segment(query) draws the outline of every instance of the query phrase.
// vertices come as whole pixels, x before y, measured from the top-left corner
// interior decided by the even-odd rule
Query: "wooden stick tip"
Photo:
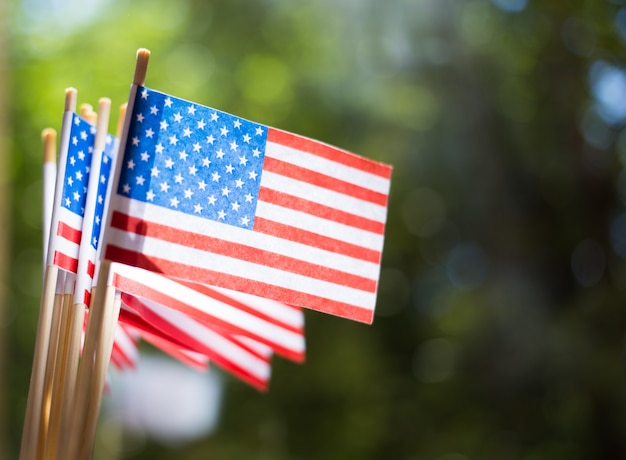
[[[56,130],[52,128],[46,128],[42,130],[42,139],[46,140],[50,138],[56,138],[56,134],[57,134]]]
[[[42,131],[43,151],[43,159],[44,163],[49,163],[56,162],[56,141],[57,133],[55,129],[51,128],[47,128]]]
[[[100,110],[104,107],[110,107],[111,105],[111,99],[106,97],[103,97],[99,99],[99,110]]]
[[[93,106],[87,103],[84,103],[80,105],[79,114],[81,117],[88,120],[89,116],[93,113]]]
[[[148,63],[150,55],[150,51],[145,48],[140,48],[137,52],[136,59],[136,63],[135,72],[133,80],[133,84],[135,85],[144,86],[146,76]]]
[[[106,133],[107,126],[109,121],[111,104],[111,98],[103,97],[99,99],[98,107],[99,119],[100,121],[101,119],[103,124],[102,128]]]
[[[98,114],[94,111],[89,111],[91,112],[87,112],[84,116],[81,115],[87,122],[94,126],[97,124]]]
[[[65,91],[65,111],[75,111],[76,107],[77,95],[77,91],[76,89],[72,87],[68,87]]]
[[[150,53],[151,53],[149,49],[145,48],[139,48],[137,51],[137,60],[144,59],[149,59]]]
[[[122,104],[121,105],[119,110],[118,125],[117,123],[116,136],[117,138],[121,138],[123,130],[123,126],[124,124],[127,107],[127,102],[126,102]]]

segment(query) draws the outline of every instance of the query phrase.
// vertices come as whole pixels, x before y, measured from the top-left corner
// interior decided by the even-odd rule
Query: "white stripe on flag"
[[[216,320],[226,327],[230,326],[231,333],[247,335],[256,340],[276,348],[278,352],[283,350],[293,357],[303,356],[305,348],[305,341],[303,333],[284,328],[278,322],[273,322],[256,316],[226,302],[211,297],[159,274],[146,270],[117,263],[113,263],[110,270],[114,277],[110,279],[110,283],[123,291],[128,292],[124,287],[124,281],[129,280],[153,291],[177,300],[186,306],[185,314],[210,324]],[[232,292],[224,289],[219,291],[228,297],[232,297]],[[138,291],[129,293],[138,296],[145,290],[140,287]],[[249,296],[248,305],[253,304]]]
[[[348,166],[290,147],[285,146],[278,143],[268,142],[266,148],[265,155],[292,164],[321,173],[325,175],[385,194],[389,193],[390,180],[377,175],[373,174]]]

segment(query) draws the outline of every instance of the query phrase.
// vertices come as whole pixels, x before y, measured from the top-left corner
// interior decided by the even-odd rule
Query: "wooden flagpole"
[[[88,459],[93,449],[93,443],[105,379],[110,359],[111,349],[113,341],[107,335],[112,335],[119,313],[120,303],[114,287],[109,284],[110,265],[108,261],[102,260],[95,294],[92,298],[83,351],[83,357],[80,363],[76,389],[76,397],[71,428],[72,436],[68,452],[71,459]],[[126,111],[124,126],[124,132],[120,139],[120,146],[118,154],[118,165],[122,160],[122,155],[132,112],[136,87],[144,84],[150,55],[149,50],[141,48],[137,51],[135,71]],[[83,436],[75,436],[80,432]]]
[[[29,460],[34,459],[38,452],[40,429],[42,421],[42,414],[47,353],[49,346],[54,299],[59,269],[53,265],[47,265],[45,271],[36,336],[34,354],[23,429],[20,453],[20,460]],[[67,88],[65,95],[65,112],[74,112],[76,105],[77,91],[73,88]]]
[[[54,192],[55,188],[57,155],[56,150],[57,132],[52,128],[47,128],[42,131],[43,151],[43,172],[42,170],[43,190],[42,199],[43,205],[42,209],[43,213],[42,217],[43,231],[42,239],[43,253],[43,269],[47,264],[47,257],[49,238],[52,216],[52,210],[54,202]]]
[[[96,353],[96,349],[100,349],[104,341],[102,336],[106,331],[107,313],[113,302],[115,295],[115,290],[113,286],[108,286],[109,269],[110,265],[108,262],[101,263],[97,288],[91,302],[82,356],[79,366],[69,434],[67,438],[66,455],[62,458],[75,459],[88,459],[93,445],[86,445],[83,439],[91,430],[85,424],[90,417],[89,410],[94,410],[95,402],[91,399],[96,380],[94,376],[94,368],[102,368],[105,364],[95,359],[103,359],[102,353]],[[86,449],[90,451],[86,454],[81,453]],[[105,360],[107,365],[110,357]]]
[[[58,435],[61,416],[61,406],[63,399],[62,389],[67,375],[67,348],[70,335],[69,327],[71,311],[72,297],[68,292],[67,287],[71,288],[71,279],[66,288],[63,282],[63,291],[59,292],[57,283],[57,289],[52,320],[50,343],[46,373],[45,397],[47,412],[47,422],[42,423],[42,440],[37,458],[51,458]],[[92,124],[96,123],[97,115],[90,104],[81,104],[79,115]],[[49,194],[54,195],[55,183],[48,185]],[[51,213],[48,219],[52,219]]]
[[[42,131],[43,151],[43,226],[44,230],[43,237],[44,242],[43,263],[44,271],[47,264],[47,255],[54,200],[54,193],[56,185],[56,144],[57,132],[51,128],[47,128]],[[60,320],[60,311],[59,296],[55,295],[52,311],[50,334],[44,381],[42,417],[38,435],[38,445],[37,458],[42,458],[44,442],[47,433],[49,412],[51,405],[51,391]]]
[[[82,358],[79,365],[74,404],[70,429],[71,436],[68,440],[68,458],[75,459],[88,459],[93,448],[93,441],[106,373],[110,359],[111,351],[108,344],[113,342],[104,337],[107,333],[112,334],[113,329],[108,323],[116,323],[119,312],[119,303],[115,301],[115,288],[109,284],[109,273],[110,263],[106,261],[101,261],[96,291],[91,300]],[[144,84],[150,52],[144,48],[137,51],[135,72],[129,98],[124,125],[124,133],[120,140],[119,151],[123,151],[136,90],[136,86]],[[118,162],[123,161],[118,152]],[[89,413],[95,411],[94,415]]]
[[[105,286],[103,300],[105,309],[100,336],[98,340],[94,361],[94,368],[91,389],[89,397],[89,407],[87,411],[84,430],[85,430],[81,440],[80,450],[77,458],[86,460],[90,458],[92,453],[96,434],[97,423],[99,415],[106,378],[113,346],[115,329],[118,320],[121,303],[121,296],[114,286]]]
[[[66,358],[66,365],[65,374],[60,391],[60,422],[52,442],[53,444],[49,452],[53,454],[52,458],[68,458],[66,451],[68,445],[62,441],[75,434],[69,432],[73,402],[72,398],[76,387],[81,343],[87,305],[76,300],[82,299],[84,294],[74,291],[72,295],[67,296],[71,299],[68,306],[68,326],[67,335],[68,339],[65,352]],[[107,98],[99,99],[96,135],[94,144],[94,161],[100,161],[95,156],[104,151],[108,129],[111,101]],[[84,226],[81,245],[90,243],[83,241],[91,238],[91,232],[85,233]],[[89,188],[94,186],[93,180],[90,176]],[[87,196],[90,200],[95,198],[88,191]],[[94,176],[96,189],[98,177]],[[76,276],[85,276],[85,273],[80,273]],[[85,214],[85,219],[90,218]],[[83,266],[80,262],[79,268]],[[94,173],[93,169],[90,174]]]

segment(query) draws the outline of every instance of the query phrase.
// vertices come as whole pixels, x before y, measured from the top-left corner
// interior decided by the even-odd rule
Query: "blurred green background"
[[[76,86],[80,102],[96,105],[99,97],[111,97],[115,108],[126,100],[138,47],[152,50],[147,86],[341,147],[395,165],[375,323],[367,326],[315,312],[306,312],[307,360],[302,366],[275,358],[269,393],[263,395],[215,369],[209,373],[223,383],[218,397],[207,410],[219,410],[215,429],[182,439],[169,439],[102,418],[95,459],[321,459],[484,460],[626,459],[626,416],[624,366],[626,262],[626,0],[240,0],[226,1],[184,0],[5,0],[0,6],[0,49],[2,165],[6,273],[0,319],[0,458],[17,458],[31,367],[41,284],[41,129],[60,126],[65,87]]]

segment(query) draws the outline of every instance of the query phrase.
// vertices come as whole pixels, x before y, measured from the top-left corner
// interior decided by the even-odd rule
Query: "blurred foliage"
[[[72,2],[9,0],[11,177],[13,186],[10,295],[7,301],[8,368],[2,372],[8,390],[11,456],[17,456],[32,356],[41,280],[40,130],[49,126],[59,129],[65,87],[78,87],[79,101],[95,104],[104,95],[120,105],[127,97],[137,47],[152,50],[147,86],[326,142],[395,165],[376,317],[371,327],[312,312],[307,312],[307,361],[302,367],[275,358],[270,393],[262,395],[229,378],[219,428],[203,440],[173,446],[123,435],[118,458],[304,459],[566,460],[626,458],[626,413],[623,359],[626,235],[626,131],[626,2],[619,0],[392,0],[244,1],[159,0]],[[99,446],[101,458],[107,458],[106,442]]]

